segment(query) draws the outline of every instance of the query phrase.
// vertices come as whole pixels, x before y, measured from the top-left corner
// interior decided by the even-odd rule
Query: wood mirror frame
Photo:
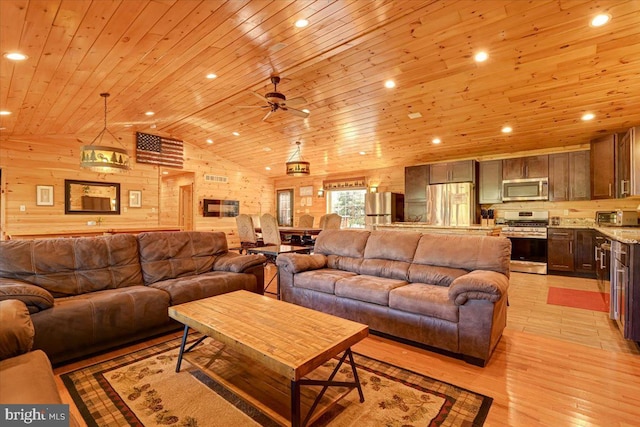
[[[120,183],[114,183],[87,181],[65,180],[65,214],[93,214],[116,215],[120,215]]]

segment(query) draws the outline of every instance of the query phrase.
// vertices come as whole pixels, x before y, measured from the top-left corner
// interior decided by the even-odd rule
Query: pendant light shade
[[[306,176],[310,175],[310,163],[303,160],[301,155],[300,148],[301,143],[296,141],[297,148],[293,155],[289,159],[286,163],[286,174],[290,176]]]
[[[108,93],[101,93],[100,96],[104,98],[104,128],[89,145],[86,145],[81,148],[81,158],[80,167],[103,173],[108,173],[128,171],[130,168],[130,157],[128,152],[124,147],[122,148],[102,144],[102,140],[106,131],[114,140],[122,145],[119,141],[107,128],[107,98],[111,95]],[[99,145],[93,145],[98,141]]]

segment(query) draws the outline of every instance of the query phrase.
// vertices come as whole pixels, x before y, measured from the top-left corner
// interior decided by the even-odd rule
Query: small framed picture
[[[37,185],[36,188],[36,206],[54,206],[54,186]]]
[[[129,207],[136,208],[140,208],[142,205],[142,192],[139,190],[130,190],[129,193]]]

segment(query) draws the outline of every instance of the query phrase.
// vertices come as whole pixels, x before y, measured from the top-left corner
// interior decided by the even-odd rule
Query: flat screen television
[[[239,213],[239,201],[233,200],[205,199],[203,201],[203,217],[236,217]]]

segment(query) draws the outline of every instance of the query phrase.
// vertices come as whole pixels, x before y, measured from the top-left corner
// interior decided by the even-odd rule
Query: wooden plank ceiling
[[[30,58],[19,63],[0,57],[0,109],[13,113],[0,118],[0,136],[4,141],[56,135],[96,135],[103,128],[103,92],[109,92],[108,130],[125,135],[138,131],[172,136],[274,177],[284,175],[284,165],[300,140],[303,159],[311,162],[312,174],[342,173],[354,169],[389,167],[585,144],[592,138],[640,124],[640,0],[389,1],[349,0],[288,1],[102,0],[1,0],[0,5],[0,54],[18,50]],[[305,120],[280,109],[263,122],[266,111],[254,91],[264,95],[274,89],[268,78],[274,73],[283,77],[277,89],[289,98],[304,97],[310,115]],[[590,19],[599,12],[610,13],[612,20],[602,28],[589,26]],[[474,54],[485,49],[489,60],[476,64]],[[293,23],[303,17],[310,22],[306,28],[296,28]],[[593,111],[595,119],[583,123],[581,115]],[[388,78],[397,82],[394,90],[383,87]],[[510,135],[501,134],[503,124],[514,128]],[[418,112],[423,116],[412,120],[407,114]],[[443,141],[437,146],[430,141],[436,136]],[[216,73],[217,79],[206,79],[207,73]]]

